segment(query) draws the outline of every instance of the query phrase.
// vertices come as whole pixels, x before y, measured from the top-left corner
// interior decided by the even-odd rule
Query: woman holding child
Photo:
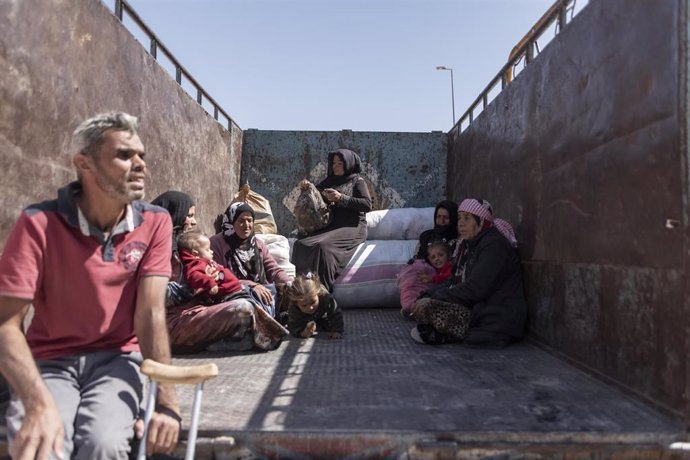
[[[413,258],[410,263],[415,259],[427,260],[427,250],[429,245],[435,241],[444,241],[449,245],[452,253],[457,241],[458,235],[457,225],[458,221],[458,216],[457,205],[454,201],[448,200],[443,200],[436,205],[434,215],[434,227],[421,233],[419,237],[419,242]]]
[[[222,224],[223,231],[210,238],[214,260],[219,264],[232,270],[242,284],[247,286],[255,298],[260,301],[269,314],[276,316],[276,299],[277,289],[292,281],[292,277],[282,270],[270,253],[265,243],[255,236],[254,229],[255,210],[246,202],[235,202],[228,207],[223,215]]]
[[[515,241],[512,229],[507,222],[497,219],[495,226],[492,208],[487,201],[479,199],[464,199],[458,209],[458,230],[461,240],[458,249],[450,281],[427,291],[415,303],[413,313],[417,326],[410,331],[413,339],[421,343],[436,344],[460,342],[473,346],[503,347],[523,337],[526,320],[527,309],[523,289],[520,261],[514,245]]]
[[[333,290],[333,283],[352,257],[358,245],[366,240],[367,230],[365,213],[371,211],[372,203],[366,182],[359,174],[361,170],[361,160],[353,150],[339,149],[328,153],[328,176],[316,186],[323,196],[330,209],[331,221],[327,227],[309,236],[299,239],[293,244],[292,261],[298,273],[314,272],[329,291]],[[300,183],[300,187],[309,187],[309,182],[305,180]]]
[[[190,221],[185,222],[191,212],[194,218],[194,202],[190,196],[181,192],[166,192],[151,202],[167,209],[173,219],[174,233],[174,245],[173,264],[178,266],[179,276],[169,282],[167,305],[167,321],[172,349],[174,353],[192,353],[204,350],[247,350],[255,347],[265,350],[274,349],[287,334],[286,330],[261,308],[257,308],[256,304],[242,289],[238,282],[236,287],[229,272],[223,272],[223,278],[227,277],[226,284],[230,285],[228,289],[191,289],[186,279],[176,242],[184,232],[194,232],[195,220],[193,225],[188,225]],[[195,264],[201,262],[212,265],[209,260],[196,262],[196,259],[208,259],[210,252],[210,242],[202,233],[184,242],[183,253],[188,275]],[[184,292],[185,296],[169,295]]]

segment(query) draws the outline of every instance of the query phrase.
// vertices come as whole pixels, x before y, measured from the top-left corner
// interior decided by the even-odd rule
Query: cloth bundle
[[[307,187],[302,190],[295,203],[294,212],[297,222],[298,233],[301,235],[310,235],[326,227],[330,223],[331,217],[330,211],[323,199],[319,190],[313,184],[309,183]]]

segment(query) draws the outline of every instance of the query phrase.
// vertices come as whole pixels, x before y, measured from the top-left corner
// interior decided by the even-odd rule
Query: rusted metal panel
[[[450,197],[483,196],[493,203],[497,213],[515,223],[525,268],[530,309],[530,331],[537,338],[576,360],[663,405],[685,413],[689,421],[688,382],[689,327],[686,284],[688,255],[686,155],[682,131],[686,129],[685,91],[681,92],[679,60],[687,61],[679,42],[681,24],[687,24],[685,1],[591,1],[515,80],[494,100],[464,133],[452,132],[449,141],[448,189]]]
[[[252,188],[269,199],[280,233],[287,234],[296,227],[292,212],[298,182],[305,177],[316,182],[325,177],[327,152],[340,148],[349,148],[358,152],[363,162],[363,175],[369,183],[375,209],[406,207],[432,206],[445,196],[446,158],[446,137],[442,132],[422,133],[358,132],[347,130],[336,132],[294,131],[267,131],[250,129],[244,132],[242,168],[242,182],[248,180]]]
[[[29,2],[9,0],[0,4],[0,152],[0,189],[0,248],[22,208],[30,203],[54,197],[57,188],[75,178],[69,153],[71,132],[81,120],[97,113],[112,110],[122,110],[140,117],[141,136],[148,153],[147,160],[151,175],[148,181],[148,199],[168,189],[177,189],[192,193],[199,204],[198,214],[201,227],[210,233],[215,215],[223,210],[238,184],[241,149],[241,130],[233,124],[231,133],[207,115],[147,52],[100,1],[68,2]],[[32,27],[36,20],[40,17],[40,27]]]

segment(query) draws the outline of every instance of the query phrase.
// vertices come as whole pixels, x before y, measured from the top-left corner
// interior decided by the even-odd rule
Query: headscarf
[[[480,228],[480,233],[494,226],[510,242],[513,247],[517,247],[517,242],[511,225],[506,221],[502,219],[494,219],[493,210],[490,203],[486,200],[480,199],[469,198],[462,201],[458,208],[458,213],[462,211],[472,214],[477,221]],[[451,286],[465,281],[465,266],[468,260],[468,245],[466,241],[462,241],[457,247],[455,256],[456,260],[451,281]]]
[[[234,225],[242,213],[249,212],[254,219],[256,213],[251,206],[245,202],[234,202],[226,210],[223,216],[222,224],[224,237],[229,247],[229,251],[225,254],[225,258],[230,264],[230,268],[236,276],[240,279],[253,281],[258,283],[265,284],[266,280],[263,263],[261,256],[261,252],[256,244],[256,237],[253,231],[246,240],[240,240],[234,229]]]
[[[511,224],[503,219],[498,218],[494,219],[493,210],[488,200],[476,199],[471,198],[463,200],[458,208],[458,212],[462,211],[470,213],[478,218],[478,223],[480,227],[481,231],[485,230],[493,226],[515,247],[517,246],[517,241]]]
[[[414,257],[420,259],[427,259],[428,255],[428,247],[432,242],[441,240],[446,242],[452,250],[450,251],[454,254],[458,237],[457,223],[458,217],[457,204],[449,200],[443,200],[436,205],[434,213],[434,225],[433,229],[424,231],[420,236],[419,244]],[[439,209],[444,209],[448,211],[449,217],[449,225],[437,225],[436,220],[437,214]],[[412,263],[413,259],[407,263]]]
[[[195,205],[193,198],[189,195],[183,192],[177,191],[167,191],[152,200],[151,204],[165,208],[171,216],[173,227],[173,250],[176,251],[177,249],[176,239],[183,228],[191,207]]]
[[[182,227],[188,215],[190,207],[195,206],[193,198],[188,194],[178,191],[167,191],[157,197],[150,203],[164,208],[170,213],[174,230]]]
[[[434,240],[439,239],[444,239],[448,242],[457,239],[458,235],[457,226],[458,216],[457,205],[454,201],[448,200],[443,200],[436,205],[434,213]],[[436,216],[440,208],[447,210],[450,218],[448,225],[440,225],[436,224]]]
[[[322,188],[336,187],[348,182],[356,177],[361,171],[361,160],[357,153],[351,150],[345,149],[338,149],[328,153],[328,174],[325,180],[318,185]],[[344,174],[341,176],[336,176],[333,172],[333,159],[336,154],[342,158],[344,165]]]
[[[223,233],[228,237],[235,233],[234,226],[235,223],[239,217],[243,212],[249,212],[255,219],[255,212],[251,206],[245,202],[235,202],[228,207],[223,215],[222,222]]]

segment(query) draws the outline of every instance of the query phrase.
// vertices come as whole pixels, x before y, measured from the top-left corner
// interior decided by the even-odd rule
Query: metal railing
[[[115,0],[114,13],[121,23],[126,26],[123,19],[125,14],[133,21],[150,40],[149,51],[150,55],[157,61],[160,52],[171,62],[175,69],[175,80],[188,94],[189,92],[182,84],[184,78],[186,82],[192,85],[197,95],[189,94],[192,97],[196,96],[196,100],[199,105],[217,121],[220,123],[219,116],[221,113],[227,121],[227,128],[229,132],[234,122],[227,113],[209,94],[180,63],[156,35],[152,32],[126,0]],[[212,105],[212,113],[203,106],[204,99]]]
[[[562,31],[575,15],[576,0],[557,0],[511,51],[508,61],[473,102],[453,127],[450,132],[456,131],[461,132],[472,124],[475,118],[475,112],[481,108],[482,112],[493,98],[489,99],[490,94],[500,84],[500,91],[493,96],[494,98],[513,81],[516,68],[523,62],[523,68],[530,64],[540,51],[538,41],[549,27],[555,25],[554,36]],[[467,125],[463,128],[465,121]]]

